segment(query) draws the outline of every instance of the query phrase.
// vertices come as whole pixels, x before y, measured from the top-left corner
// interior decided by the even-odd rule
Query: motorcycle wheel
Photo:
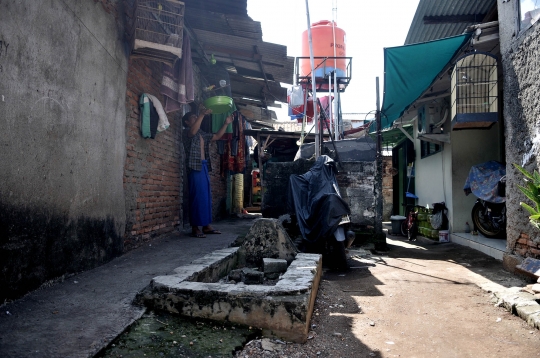
[[[492,238],[500,235],[504,230],[497,228],[493,227],[492,223],[489,217],[485,216],[485,210],[483,205],[477,202],[473,207],[471,214],[473,223],[474,223],[474,227],[478,229],[484,236]]]
[[[400,228],[401,234],[402,236],[407,237],[408,235],[408,221],[406,218],[401,224]]]

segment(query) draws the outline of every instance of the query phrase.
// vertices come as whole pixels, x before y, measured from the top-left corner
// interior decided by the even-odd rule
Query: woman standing
[[[212,217],[212,203],[209,172],[212,171],[209,154],[209,146],[210,142],[218,140],[222,137],[225,132],[227,127],[233,120],[232,116],[227,117],[223,125],[218,132],[214,134],[204,132],[200,128],[204,116],[213,112],[209,109],[201,108],[198,116],[192,112],[188,112],[183,116],[182,121],[185,127],[183,134],[184,149],[186,154],[186,165],[188,173],[189,197],[190,219],[190,224],[192,228],[191,236],[201,238],[206,237],[206,234],[222,234],[217,230],[213,229],[210,225]]]

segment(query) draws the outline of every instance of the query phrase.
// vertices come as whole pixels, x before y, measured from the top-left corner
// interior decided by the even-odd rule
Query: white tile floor
[[[450,233],[450,241],[462,245],[467,246],[484,253],[501,261],[504,253],[506,249],[506,240],[502,239],[487,238],[483,236],[479,233],[478,235],[473,235],[470,233],[456,233]]]
[[[474,235],[467,233],[455,232],[457,233],[450,233],[450,241],[460,245],[467,246],[484,253],[494,258],[502,261],[503,255],[506,249],[506,239],[499,239],[485,238],[482,234]],[[383,228],[388,230],[389,233],[392,233],[392,222],[383,222]],[[430,238],[425,240],[430,241]]]

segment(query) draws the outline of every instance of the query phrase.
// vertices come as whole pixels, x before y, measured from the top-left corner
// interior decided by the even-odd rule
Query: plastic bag
[[[444,212],[440,211],[437,213],[432,215],[430,219],[431,226],[436,230],[440,229],[442,227],[443,219],[443,213]]]
[[[304,106],[304,91],[302,87],[300,86],[292,86],[288,91],[289,105],[292,107]]]

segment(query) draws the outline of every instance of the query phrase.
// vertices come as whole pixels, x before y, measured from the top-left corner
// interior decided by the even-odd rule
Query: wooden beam
[[[217,52],[224,53],[228,55],[234,55],[242,57],[240,58],[245,58],[258,61],[261,56],[256,54],[252,52],[239,49],[235,49],[230,47],[211,44],[206,43],[204,46],[204,50],[208,52]]]

